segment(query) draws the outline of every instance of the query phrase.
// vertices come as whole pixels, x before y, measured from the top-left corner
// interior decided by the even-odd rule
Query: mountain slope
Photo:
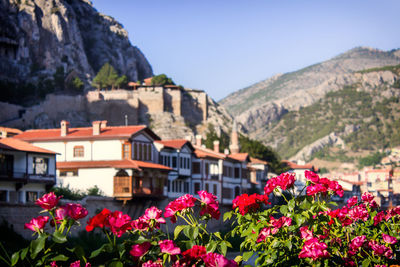
[[[276,76],[239,91],[223,99],[220,103],[235,115],[236,120],[243,125],[243,129],[251,137],[273,147],[285,158],[308,160],[312,158],[315,153],[327,147],[342,146],[346,151],[355,150],[374,150],[400,144],[399,136],[400,132],[400,107],[399,102],[400,88],[400,50],[393,50],[388,52],[367,48],[355,48],[328,61],[313,65],[295,72]]]

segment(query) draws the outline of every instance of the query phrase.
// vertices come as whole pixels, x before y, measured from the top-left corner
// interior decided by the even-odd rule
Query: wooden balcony
[[[122,176],[114,176],[114,196],[119,200],[129,200],[137,197],[152,198],[158,198],[156,199],[164,198],[164,187],[157,187],[153,186],[152,180],[153,178],[142,177]]]

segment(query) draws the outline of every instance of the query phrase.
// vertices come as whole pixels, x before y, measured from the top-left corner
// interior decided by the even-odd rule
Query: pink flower
[[[52,261],[50,264],[51,267],[58,267],[56,263],[56,261]]]
[[[394,237],[386,234],[382,233],[383,240],[387,243],[389,244],[393,244],[397,243],[397,238]]]
[[[271,235],[271,228],[267,227],[269,228],[263,228],[259,234],[256,242],[258,243],[261,242],[265,241],[266,238]]]
[[[62,206],[58,208],[55,211],[55,221],[56,219],[57,223],[61,223],[61,221],[65,219],[67,217],[68,213],[67,208],[64,206]]]
[[[142,264],[142,267],[163,267],[162,262],[162,261],[163,260],[159,259],[154,262],[151,260],[148,261]]]
[[[132,223],[132,227],[137,230],[141,231],[145,231],[149,230],[149,222],[142,217],[140,217],[136,220],[133,220]]]
[[[201,205],[200,216],[202,216],[205,214],[210,214],[212,218],[214,218],[218,220],[220,216],[220,212],[218,207],[219,205],[218,201],[216,196],[203,190],[204,191],[199,191],[198,193],[200,197]]]
[[[81,265],[80,260],[73,262],[70,264],[70,267],[80,267]],[[85,265],[85,267],[91,267],[91,265],[88,261]]]
[[[382,212],[377,213],[375,217],[373,218],[374,222],[374,226],[375,226],[381,222],[385,216],[385,212],[384,211],[380,211]]]
[[[159,241],[160,248],[162,253],[166,253],[172,255],[176,255],[181,253],[181,252],[180,248],[176,246],[172,240],[161,240],[163,241]]]
[[[364,205],[360,205],[355,207],[354,207],[348,212],[348,216],[355,221],[356,221],[359,219],[363,220],[364,221],[368,220],[369,215],[368,211]]]
[[[164,215],[166,218],[170,218],[172,223],[176,223],[176,215],[174,215],[178,212],[184,212],[185,210],[194,206],[196,199],[191,195],[187,194],[183,196],[182,196],[171,202],[166,206]]]
[[[349,245],[350,249],[353,251],[357,250],[359,248],[364,244],[366,240],[366,236],[364,235],[360,236],[358,236],[352,239],[351,243]]]
[[[43,195],[41,198],[37,199],[35,203],[44,209],[49,210],[53,209],[58,203],[59,199],[63,196],[57,197],[54,192],[50,192],[50,193]]]
[[[324,186],[320,184],[315,184],[317,185],[311,185],[306,188],[307,195],[309,196],[313,196],[317,194],[318,193],[325,193],[327,192],[327,188]]]
[[[160,228],[160,224],[165,224],[166,222],[164,218],[162,216],[162,210],[158,209],[158,208],[154,206],[147,209],[146,209],[145,213],[142,217],[142,219],[147,221],[148,224],[156,228]],[[153,219],[153,223],[152,221]]]
[[[38,216],[38,217],[31,219],[31,221],[30,222],[25,224],[24,227],[25,229],[29,229],[33,231],[37,232],[43,229],[48,221],[49,221],[49,216]]]
[[[235,261],[231,260],[229,260],[222,255],[215,253],[211,253],[211,252],[204,255],[203,254],[202,258],[205,263],[206,267],[237,267],[238,265]]]
[[[311,239],[313,238],[313,234],[311,230],[309,230],[307,226],[304,226],[300,228],[300,232],[302,239],[306,240],[306,241]]]
[[[151,243],[149,242],[143,242],[145,243],[133,245],[131,250],[130,251],[130,255],[134,257],[140,257],[144,255],[149,249],[151,247]]]
[[[356,196],[354,196],[350,198],[347,200],[347,206],[350,208],[357,204],[358,202],[358,197]]]
[[[275,188],[279,186],[282,190],[286,190],[289,188],[293,187],[293,186],[295,182],[295,174],[293,173],[283,173],[276,177],[272,178],[269,180],[268,180],[266,185],[264,189],[264,193],[268,196],[271,192],[272,193]]]
[[[298,257],[301,258],[313,258],[311,259],[316,260],[319,258],[326,258],[330,257],[330,256],[329,252],[325,249],[327,249],[327,245],[326,244],[322,242],[318,242],[318,238],[313,238],[306,241],[305,242],[303,247]]]
[[[87,216],[88,215],[88,211],[80,204],[67,203],[66,206],[67,213],[69,217],[75,220],[81,219]]]
[[[370,203],[374,198],[374,197],[371,193],[367,192],[363,193],[361,197],[364,202],[366,202]]]
[[[132,228],[131,223],[131,219],[129,215],[124,214],[120,211],[113,211],[108,217],[106,226],[110,227],[110,228],[114,235],[116,235],[120,238],[124,233]]]
[[[311,171],[306,170],[305,173],[305,177],[312,182],[316,184],[317,183],[319,183],[319,179],[320,179],[318,175],[318,174],[315,173]]]
[[[102,228],[106,226],[108,222],[107,221],[108,217],[111,213],[111,211],[105,208],[102,211],[88,220],[86,228],[86,231],[90,232],[91,231],[95,228],[97,227]]]
[[[388,258],[392,258],[393,254],[393,252],[390,248],[380,244],[374,240],[370,240],[368,244],[370,248],[374,251],[374,254],[381,256],[383,255]]]

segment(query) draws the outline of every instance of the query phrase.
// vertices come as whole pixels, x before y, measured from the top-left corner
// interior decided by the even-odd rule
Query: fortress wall
[[[139,109],[139,113],[147,112],[148,113],[159,113],[164,111],[164,95],[163,88],[161,87],[141,87],[136,90],[140,104]]]
[[[182,93],[180,89],[173,89],[167,88],[165,89],[164,90],[164,111],[167,111],[171,112],[176,115],[181,116],[182,112]]]

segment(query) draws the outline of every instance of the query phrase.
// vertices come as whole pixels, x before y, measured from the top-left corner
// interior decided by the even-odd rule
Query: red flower
[[[131,225],[132,225],[133,228],[140,231],[145,231],[149,230],[149,222],[142,217],[140,217],[136,220],[133,220]]]
[[[368,220],[369,214],[365,206],[364,205],[360,205],[355,207],[354,207],[348,212],[348,216],[355,221],[359,220],[360,219],[364,221]]]
[[[66,205],[67,215],[71,218],[75,220],[81,219],[87,216],[88,215],[88,211],[80,204],[77,204],[69,203],[67,204]]]
[[[164,215],[166,218],[170,218],[172,223],[176,223],[176,213],[181,211],[185,211],[185,210],[194,206],[196,200],[192,195],[187,194],[183,196],[182,196],[171,202],[166,206]]]
[[[182,252],[182,254],[188,261],[195,260],[206,254],[206,248],[203,246],[198,245],[194,245],[191,249],[185,250],[187,251]]]
[[[121,237],[126,231],[132,229],[130,216],[124,214],[120,211],[115,211],[110,214],[109,215],[107,219],[107,225],[113,233],[113,234],[119,236],[117,237]]]
[[[316,184],[317,183],[319,183],[319,179],[320,179],[318,175],[318,174],[315,173],[311,171],[305,170],[305,177],[312,182]]]
[[[24,227],[25,229],[29,229],[33,231],[38,232],[38,231],[43,229],[48,221],[49,221],[49,217],[47,216],[38,216],[38,217],[31,219],[31,221],[30,222],[25,224]]]
[[[286,190],[289,188],[293,187],[295,182],[295,174],[293,173],[283,173],[276,177],[272,178],[269,180],[268,180],[264,190],[265,195],[268,195],[273,192],[274,189],[279,186],[282,190]]]
[[[180,248],[176,246],[172,240],[161,240],[163,241],[159,241],[160,248],[162,253],[166,253],[172,255],[176,255],[181,253],[181,252]]]
[[[367,192],[366,192],[362,194],[362,197],[361,197],[364,202],[370,203],[374,198],[374,197],[371,193]]]
[[[157,259],[159,260],[152,262],[154,261],[150,260],[142,264],[142,267],[163,267],[162,261],[161,259]]]
[[[244,215],[249,212],[253,212],[257,211],[262,203],[269,204],[267,195],[251,194],[253,195],[242,194],[234,199],[233,202],[233,209],[239,208],[239,212],[243,215]]]
[[[350,208],[357,204],[358,202],[358,197],[356,196],[354,196],[350,198],[347,200],[347,206]]]
[[[199,191],[198,193],[200,197],[201,205],[200,216],[202,216],[205,214],[210,214],[212,218],[214,218],[218,220],[220,216],[220,212],[218,207],[219,205],[218,201],[216,196],[203,190],[204,191]]]
[[[58,203],[59,199],[63,196],[57,197],[54,192],[50,192],[50,193],[43,195],[41,198],[37,199],[35,203],[44,209],[49,210],[53,209]]]
[[[374,226],[375,226],[381,222],[385,216],[385,212],[384,211],[380,211],[382,212],[377,213],[375,217],[373,218],[374,222]]]
[[[108,217],[111,213],[111,211],[105,208],[102,211],[93,217],[89,219],[88,223],[87,221],[86,231],[91,231],[95,228],[97,227],[102,228],[106,226]]]
[[[162,210],[158,209],[158,208],[154,206],[147,209],[146,208],[145,214],[141,217],[139,219],[146,222],[149,228],[150,226],[151,230],[152,228],[156,228],[158,229],[160,228],[160,224],[164,224],[166,223],[165,219],[161,216],[162,214]]]
[[[149,249],[151,247],[151,243],[149,242],[143,242],[145,243],[133,245],[131,251],[130,249],[130,254],[134,257],[140,257],[144,255]]]

